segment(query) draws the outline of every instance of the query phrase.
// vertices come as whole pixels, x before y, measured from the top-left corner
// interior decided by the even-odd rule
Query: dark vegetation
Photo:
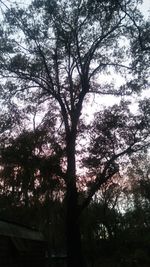
[[[95,0],[79,1],[35,0],[26,8],[18,5],[6,6],[5,2],[0,1],[1,11],[3,16],[0,29],[0,68],[1,82],[0,89],[1,93],[0,128],[0,217],[33,226],[43,231],[49,243],[51,253],[67,253],[67,267],[88,266],[150,266],[150,249],[149,233],[150,221],[150,183],[149,154],[148,150],[150,142],[150,98],[142,98],[140,94],[149,88],[150,22],[145,20],[138,8],[141,1],[135,0]],[[95,114],[90,121],[86,119],[86,115],[92,95],[101,100],[100,96],[112,96],[118,98],[117,104],[104,107],[99,104]],[[136,108],[132,113],[131,101],[136,98]],[[111,75],[122,81],[122,84],[110,80]]]

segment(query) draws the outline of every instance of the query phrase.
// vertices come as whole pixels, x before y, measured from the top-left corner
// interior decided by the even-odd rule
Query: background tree
[[[89,164],[87,168],[95,167],[95,171],[91,176],[93,182],[87,185],[87,193],[81,204],[79,204],[79,194],[77,188],[77,144],[81,137],[83,120],[82,115],[84,104],[91,93],[105,95],[121,96],[139,92],[147,86],[146,74],[148,74],[149,68],[139,68],[140,63],[139,50],[141,46],[140,39],[143,35],[146,24],[141,14],[137,8],[138,0],[113,1],[115,0],[101,1],[38,1],[34,0],[26,10],[17,5],[7,8],[2,0],[1,5],[4,18],[1,30],[1,41],[0,46],[1,54],[0,62],[1,72],[3,79],[1,91],[6,106],[9,102],[18,104],[19,99],[22,104],[29,102],[36,103],[38,107],[44,102],[46,111],[52,111],[56,121],[53,136],[62,139],[61,148],[66,152],[61,167],[61,175],[66,186],[65,200],[66,204],[66,227],[68,262],[68,266],[84,266],[81,245],[81,239],[79,223],[79,217],[82,211],[90,202],[93,196],[99,187],[119,171],[119,158],[124,155],[130,155],[140,149],[145,148],[149,143],[148,138],[149,114],[148,103],[144,102],[144,109],[141,108],[141,115],[135,116],[129,112],[127,106],[121,101],[121,105],[112,109],[112,116],[110,110],[105,110],[97,116],[95,127],[96,135],[93,140],[94,152],[90,149],[90,154],[94,153],[98,161],[95,165]],[[124,77],[123,84],[118,86],[110,82],[110,84],[101,82],[101,74],[107,74],[108,69],[111,72],[115,72]],[[135,55],[133,48],[135,43],[137,48]],[[99,144],[97,150],[95,143]]]
[[[146,153],[140,153],[137,157],[132,159],[132,164],[128,169],[128,173],[130,181],[130,184],[129,193],[131,196],[131,206],[129,210],[135,214],[135,218],[136,222],[133,224],[140,230],[138,231],[149,232],[150,220],[149,222],[150,217],[149,210],[150,198],[149,189],[150,191],[149,184],[150,174],[149,157],[149,153],[147,156]]]
[[[37,130],[33,132],[25,131],[18,136],[13,138],[9,138],[9,143],[3,143],[1,146],[1,156],[0,163],[1,167],[0,174],[1,188],[0,197],[1,201],[0,206],[0,218],[13,221],[24,224],[44,232],[47,242],[48,240],[49,248],[52,254],[52,248],[57,252],[61,252],[65,250],[64,226],[64,206],[62,202],[62,198],[64,193],[64,186],[59,172],[60,170],[60,163],[63,152],[58,149],[60,149],[59,145],[50,139],[46,131]]]

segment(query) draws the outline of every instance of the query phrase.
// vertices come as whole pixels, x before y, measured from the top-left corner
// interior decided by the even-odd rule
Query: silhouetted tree
[[[88,166],[96,169],[95,176],[87,186],[88,188],[86,196],[80,204],[77,186],[77,143],[83,135],[84,123],[81,116],[84,104],[91,93],[95,94],[121,96],[139,92],[148,85],[143,73],[148,72],[148,68],[141,70],[139,66],[141,58],[134,53],[133,48],[141,45],[140,40],[145,34],[145,22],[137,7],[138,1],[129,0],[121,1],[116,0],[60,1],[38,1],[34,0],[27,9],[19,7],[18,5],[8,8],[3,1],[0,1],[4,17],[1,29],[0,49],[1,53],[0,64],[0,72],[3,79],[1,91],[5,104],[12,102],[16,103],[16,98],[23,103],[36,103],[38,107],[45,102],[45,110],[52,110],[59,127],[54,127],[53,136],[63,138],[62,148],[66,151],[61,170],[61,175],[66,186],[66,194],[65,199],[67,208],[66,217],[66,224],[68,267],[84,266],[81,245],[81,239],[79,221],[79,217],[82,211],[90,202],[93,196],[99,187],[119,171],[118,159],[124,155],[129,155],[148,145],[148,134],[147,123],[149,123],[147,113],[149,108],[144,105],[145,109],[140,117],[131,115],[122,102],[119,107],[99,113],[91,131],[97,132],[93,142],[96,164],[92,161]],[[116,86],[112,83],[101,83],[101,74],[106,74],[110,70],[125,78],[123,86]],[[50,119],[46,121],[48,126]]]

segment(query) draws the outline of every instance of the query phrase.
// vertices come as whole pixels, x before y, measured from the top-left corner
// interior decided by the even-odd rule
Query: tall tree
[[[126,0],[121,1],[115,0],[108,0],[94,1],[88,0],[68,1],[46,0],[40,1],[34,0],[27,9],[15,5],[8,8],[3,1],[0,1],[4,18],[0,44],[1,57],[0,62],[0,72],[3,79],[1,90],[5,103],[23,101],[35,102],[39,106],[45,102],[45,109],[53,109],[58,124],[56,136],[63,136],[63,147],[65,154],[62,166],[62,174],[66,187],[66,204],[67,208],[66,217],[67,250],[68,256],[68,267],[84,266],[81,244],[81,239],[79,223],[79,217],[83,208],[88,205],[92,197],[102,184],[118,172],[118,158],[126,154],[130,154],[148,145],[148,134],[147,125],[148,121],[147,109],[143,111],[143,116],[134,124],[134,116],[123,116],[123,112],[127,110],[123,104],[112,114],[106,111],[97,118],[102,121],[97,128],[102,127],[97,154],[99,153],[102,145],[102,156],[98,157],[100,168],[96,168],[97,172],[95,177],[89,185],[85,199],[80,204],[77,183],[77,142],[84,129],[82,118],[83,105],[91,93],[105,95],[121,96],[139,92],[147,86],[147,81],[141,73],[140,60],[138,49],[141,45],[141,39],[145,34],[145,22],[136,5],[142,1]],[[107,74],[108,70],[124,77],[124,83],[120,86],[110,83],[103,83],[101,74]],[[136,136],[136,129],[142,127],[140,135]],[[112,133],[118,126],[119,130],[115,137]],[[119,140],[125,142],[121,150]],[[125,129],[128,133],[127,143],[125,137]],[[148,72],[148,68],[143,68],[142,73]],[[140,141],[143,133],[145,142]],[[133,48],[135,44],[137,48],[135,53]],[[111,143],[112,134],[115,140]],[[127,126],[123,127],[123,120]],[[137,142],[137,148],[133,148]],[[143,126],[141,120],[144,120]]]

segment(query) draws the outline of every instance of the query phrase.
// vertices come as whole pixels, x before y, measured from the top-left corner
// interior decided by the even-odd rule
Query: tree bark
[[[79,222],[78,210],[77,201],[75,194],[74,189],[68,188],[67,191],[67,211],[66,226],[67,246],[67,267],[75,267],[79,266],[81,267],[85,266],[83,258],[82,246],[81,241],[81,236]]]
[[[76,185],[76,175],[75,154],[75,138],[70,138],[68,139],[67,152],[67,159],[68,163],[67,168],[67,187],[66,202],[67,208],[66,213],[67,211],[66,218],[66,226],[67,248],[67,267],[85,267],[85,264],[83,258],[82,246],[81,241],[81,237],[79,219],[78,198],[77,188]]]

